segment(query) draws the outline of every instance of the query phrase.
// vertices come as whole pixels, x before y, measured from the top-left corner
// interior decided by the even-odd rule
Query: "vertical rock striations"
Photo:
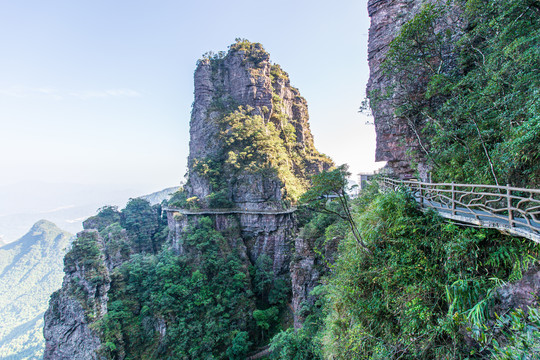
[[[291,86],[288,75],[277,64],[271,64],[269,54],[257,43],[251,43],[244,40],[231,45],[228,52],[206,57],[199,61],[194,77],[195,87],[195,98],[190,126],[189,178],[186,186],[188,198],[198,202],[198,206],[213,208],[230,208],[246,210],[246,214],[235,214],[240,229],[246,256],[254,265],[262,254],[272,259],[273,276],[291,278],[293,289],[303,287],[305,276],[298,275],[309,270],[294,262],[291,273],[290,265],[295,245],[296,223],[293,213],[284,212],[307,188],[309,176],[331,167],[331,160],[317,151],[309,128],[307,103],[296,88]],[[174,248],[181,253],[186,252],[181,243],[182,233],[189,223],[187,218],[171,211],[169,215],[169,228],[173,230],[172,240]],[[215,214],[216,224],[227,223],[227,216]],[[302,301],[293,301],[293,305],[298,305]],[[292,306],[295,312],[298,306]]]
[[[46,342],[44,359],[99,359],[96,350],[102,345],[98,335],[90,326],[94,322],[102,318],[107,311],[107,292],[110,287],[109,271],[105,265],[104,246],[103,241],[96,230],[87,230],[79,233],[70,251],[64,259],[64,270],[65,274],[61,290],[54,293],[51,298],[45,317],[44,335]]]
[[[368,96],[371,104],[374,118],[377,139],[375,156],[377,161],[388,161],[387,167],[397,175],[402,176],[412,176],[412,170],[410,166],[411,159],[407,152],[407,150],[417,150],[418,144],[406,120],[398,117],[394,113],[395,109],[393,99],[384,96],[390,87],[395,85],[396,79],[388,75],[383,69],[382,65],[385,60],[392,41],[399,33],[402,26],[413,17],[425,0],[368,0],[368,12],[371,19],[371,25],[369,30],[368,53],[368,58],[370,70],[370,76],[367,87]]]
[[[387,168],[395,175],[402,177],[412,177],[415,173],[426,181],[430,167],[427,160],[429,148],[423,134],[426,119],[420,110],[425,106],[429,106],[439,100],[426,97],[428,75],[451,73],[455,67],[455,56],[453,47],[461,35],[462,26],[459,15],[462,10],[458,5],[450,2],[444,4],[437,0],[369,0],[368,11],[371,18],[371,26],[369,31],[368,54],[370,76],[367,87],[367,91],[373,113],[377,138],[376,161],[388,161]],[[437,47],[438,54],[431,57],[430,64],[419,64],[411,68],[403,69],[394,68],[394,66],[403,64],[385,63],[389,60],[393,42],[400,35],[407,24],[409,33],[416,31],[410,22],[429,5],[438,12],[443,12],[444,16],[438,16],[435,20],[424,15],[421,20],[428,23],[419,26],[430,26],[427,32],[433,37],[433,48]],[[399,108],[400,106],[412,101],[416,103],[416,109]],[[417,44],[421,52],[423,45]]]
[[[49,302],[49,307],[44,316],[44,336],[46,342],[44,356],[44,360],[81,359],[103,359],[108,358],[101,349],[103,344],[101,331],[98,324],[108,312],[108,304],[114,270],[129,261],[131,255],[142,253],[152,253],[152,248],[161,246],[148,238],[158,239],[158,237],[146,234],[150,230],[158,231],[160,209],[158,204],[153,208],[143,199],[131,199],[121,214],[115,207],[105,207],[101,209],[99,215],[91,217],[83,222],[84,230],[78,234],[64,260],[64,277],[61,289],[53,294]],[[133,208],[138,208],[135,216]]]
[[[288,76],[278,65],[271,64],[268,53],[257,43],[239,41],[231,46],[228,52],[206,57],[199,61],[194,77],[195,97],[190,126],[190,143],[188,193],[190,197],[195,196],[205,206],[212,206],[212,200],[219,194],[221,200],[228,201],[230,206],[248,209],[280,209],[289,201],[294,201],[305,189],[308,176],[331,166],[330,160],[315,149],[308,122],[307,103],[296,88],[291,87]]]

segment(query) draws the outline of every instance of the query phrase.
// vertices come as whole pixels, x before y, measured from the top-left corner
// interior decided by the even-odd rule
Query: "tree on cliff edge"
[[[345,190],[347,185],[347,177],[351,175],[348,171],[348,166],[344,164],[331,171],[324,171],[312,177],[312,185],[309,190],[304,193],[300,198],[300,202],[306,205],[311,210],[338,216],[348,224],[354,237],[357,242],[364,250],[369,251],[358,230],[351,213],[347,194]],[[336,199],[339,203],[341,211],[337,211],[328,206],[332,199]]]

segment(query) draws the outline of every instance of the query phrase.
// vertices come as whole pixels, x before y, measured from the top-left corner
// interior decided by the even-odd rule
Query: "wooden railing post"
[[[456,210],[455,212],[456,207],[455,202],[455,186],[454,182],[452,182],[451,189],[451,204],[452,214],[454,217]]]
[[[506,185],[507,195],[507,200],[508,218],[510,226],[510,227],[514,227],[514,221],[512,209],[512,202],[511,195],[510,184],[508,184]]]

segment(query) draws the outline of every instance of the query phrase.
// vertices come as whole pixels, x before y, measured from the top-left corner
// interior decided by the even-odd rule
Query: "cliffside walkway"
[[[165,207],[161,210],[168,212],[179,213],[183,215],[205,215],[228,214],[243,214],[268,215],[289,214],[294,212],[298,209],[296,207],[292,207],[288,209],[278,210],[252,210],[237,208],[211,209],[187,209],[175,207]]]
[[[467,224],[471,224],[486,228],[495,228],[509,234],[526,238],[540,243],[540,189],[529,189],[504,186],[469,184],[441,183],[429,183],[382,178],[379,182],[382,188],[393,190],[400,188],[407,188],[423,209],[431,208],[437,211],[441,216]]]

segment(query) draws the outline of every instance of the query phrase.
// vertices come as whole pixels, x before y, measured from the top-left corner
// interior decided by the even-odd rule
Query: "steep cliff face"
[[[260,214],[249,213],[232,215],[224,214],[216,214],[211,216],[218,231],[224,231],[231,228],[239,228],[239,238],[231,237],[229,245],[237,250],[243,260],[248,260],[250,264],[254,264],[262,254],[272,259],[272,270],[275,276],[289,276],[289,269],[291,258],[291,254],[294,248],[293,240],[297,229],[294,217],[291,213],[277,214]],[[196,215],[182,215],[174,211],[169,211],[168,221],[171,232],[171,247],[179,254],[186,254],[187,250],[184,244],[185,231],[194,220],[200,216]]]
[[[89,325],[102,318],[107,312],[108,291],[110,287],[109,269],[105,266],[104,243],[97,230],[88,230],[78,234],[71,250],[66,256],[64,262],[64,278],[61,290],[54,293],[51,298],[45,317],[44,335],[46,342],[44,359],[99,359],[96,350],[102,345],[98,335]]]
[[[84,222],[85,231],[80,233],[65,261],[65,276],[62,288],[52,298],[45,319],[46,359],[157,358],[178,357],[199,359],[206,358],[240,358],[268,341],[268,337],[279,328],[301,323],[302,318],[295,315],[320,277],[319,272],[311,268],[314,262],[301,257],[316,257],[307,241],[297,252],[297,220],[292,205],[309,185],[309,176],[331,167],[332,161],[315,149],[309,128],[306,102],[290,84],[287,74],[278,66],[270,63],[269,57],[260,44],[238,41],[225,53],[206,57],[199,61],[195,74],[195,97],[190,128],[189,178],[185,188],[174,195],[167,209],[167,228],[158,205],[152,207],[142,199],[132,199],[123,211],[108,206]]]
[[[403,103],[411,99],[422,99],[426,91],[427,83],[427,76],[432,70],[430,66],[424,67],[420,66],[404,71],[388,68],[389,64],[384,64],[388,59],[393,42],[400,34],[405,25],[427,6],[439,4],[438,0],[369,0],[368,11],[372,21],[369,31],[368,54],[370,76],[367,87],[367,91],[373,113],[377,138],[376,153],[376,161],[387,161],[387,167],[394,175],[405,178],[417,175],[422,179],[427,180],[431,165],[427,161],[427,146],[423,138],[423,129],[426,119],[422,116],[411,116],[401,109],[397,111]],[[444,8],[447,13],[434,23],[429,23],[434,34],[440,34],[451,28],[452,34],[438,50],[439,54],[430,60],[436,72],[442,74],[454,67],[455,57],[452,53],[452,46],[459,39],[460,33],[459,15],[462,10],[458,5],[448,5]],[[427,104],[418,104],[418,109]]]
[[[318,153],[313,144],[313,138],[309,129],[307,103],[296,88],[291,87],[288,75],[277,65],[271,64],[268,54],[260,44],[239,41],[232,45],[227,53],[206,57],[199,61],[195,74],[195,98],[190,126],[190,143],[188,192],[190,196],[195,196],[206,206],[211,195],[219,193],[235,206],[246,209],[282,208],[285,200],[294,201],[305,189],[308,176],[329,167],[332,161]]]
[[[369,0],[368,5],[368,12],[371,19],[371,25],[369,30],[368,53],[368,58],[370,70],[370,76],[367,87],[368,95],[371,101],[377,139],[375,156],[377,161],[387,161],[390,169],[399,176],[412,176],[412,170],[410,166],[411,159],[407,151],[411,149],[417,150],[418,144],[405,119],[398,118],[394,113],[395,109],[391,98],[385,98],[380,95],[386,94],[387,88],[395,84],[395,79],[387,75],[382,69],[382,65],[387,55],[390,44],[397,35],[404,23],[411,19],[425,0]]]
[[[309,176],[331,167],[332,161],[316,151],[309,127],[307,103],[296,88],[292,87],[287,74],[277,65],[271,63],[269,55],[260,44],[238,41],[225,53],[206,57],[199,61],[195,74],[195,98],[190,126],[189,178],[186,188],[188,197],[196,197],[201,207],[229,207],[250,211],[233,216],[240,229],[242,244],[233,244],[254,265],[262,255],[271,259],[274,276],[292,282],[293,292],[292,306],[296,323],[301,321],[297,314],[301,304],[318,279],[318,275],[307,278],[304,273],[311,272],[311,263],[299,263],[299,257],[290,256],[295,252],[296,222],[293,213],[281,211],[307,189]],[[181,242],[183,232],[189,224],[188,217],[171,211],[168,216],[173,249],[184,254],[185,249]],[[213,215],[215,222],[225,229],[231,225],[229,215]],[[225,205],[213,205],[212,200],[218,194],[225,199]],[[270,209],[277,213],[267,213]]]
[[[79,233],[70,250],[64,258],[64,277],[61,289],[54,293],[49,302],[49,307],[44,316],[45,327],[43,331],[46,342],[45,346],[44,359],[58,360],[65,359],[107,359],[106,352],[101,351],[103,344],[102,337],[103,333],[97,324],[101,322],[108,312],[109,295],[114,271],[123,264],[129,261],[131,255],[139,253],[152,253],[152,248],[161,245],[150,240],[159,238],[159,205],[153,208],[143,199],[131,199],[122,214],[113,207],[103,207],[98,215],[85,220],[83,224],[85,230]],[[154,232],[148,234],[149,230]]]

